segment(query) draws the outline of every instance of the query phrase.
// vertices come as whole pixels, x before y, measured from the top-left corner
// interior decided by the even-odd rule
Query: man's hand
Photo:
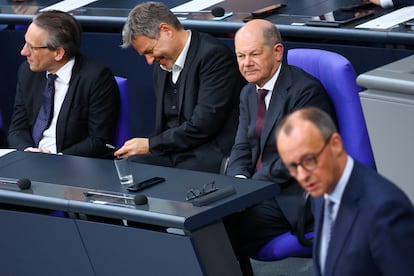
[[[134,138],[125,142],[125,144],[118,150],[113,154],[118,158],[124,158],[128,157],[132,155],[141,154],[145,154],[149,153],[149,139],[147,138]]]
[[[24,150],[24,151],[37,152],[46,153],[50,154],[51,152],[50,150],[39,148],[38,148],[29,147]]]
[[[380,0],[370,0],[368,1],[376,5],[381,6],[381,4]]]

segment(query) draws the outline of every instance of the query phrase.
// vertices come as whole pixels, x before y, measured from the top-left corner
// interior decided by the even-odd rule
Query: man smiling
[[[132,46],[140,55],[144,56],[148,64],[160,64],[154,67],[154,73],[153,84],[157,99],[156,108],[156,122],[155,133],[149,137],[134,138],[128,141],[114,154],[118,157],[128,157],[132,161],[157,165],[213,172],[218,172],[223,158],[229,154],[234,138],[237,125],[239,95],[243,81],[237,69],[237,64],[231,49],[209,35],[192,30],[185,30],[177,18],[163,3],[155,2],[146,2],[135,7],[130,13],[123,29],[123,47]]]

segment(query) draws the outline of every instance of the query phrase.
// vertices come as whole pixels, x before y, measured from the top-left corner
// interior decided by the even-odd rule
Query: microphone
[[[211,10],[211,13],[214,17],[211,19],[213,20],[220,21],[218,20],[223,20],[233,15],[233,12],[228,12],[226,13],[224,8],[219,6],[215,7]]]
[[[214,7],[211,11],[212,15],[215,17],[221,17],[225,15],[225,9],[223,7],[217,6],[218,7]]]
[[[139,194],[138,194],[134,196],[134,201],[135,205],[144,205],[148,203],[148,199],[145,195]]]
[[[31,188],[31,182],[29,179],[25,178],[18,179],[17,181],[12,179],[8,179],[2,178],[1,180],[0,178],[0,183],[5,184],[17,184],[18,188],[22,190],[26,190]]]

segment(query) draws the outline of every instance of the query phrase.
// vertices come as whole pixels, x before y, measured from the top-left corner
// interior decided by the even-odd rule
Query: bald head
[[[281,43],[281,39],[280,34],[275,25],[266,20],[258,19],[248,22],[237,31],[235,38],[235,50],[240,72],[247,81],[262,87],[272,78],[282,62],[283,58],[283,46]]]
[[[235,39],[236,40],[242,36],[249,36],[253,39],[261,38],[260,39],[261,42],[266,44],[272,48],[276,43],[280,43],[282,41],[280,33],[274,24],[267,20],[261,19],[255,19],[248,22],[236,32]]]

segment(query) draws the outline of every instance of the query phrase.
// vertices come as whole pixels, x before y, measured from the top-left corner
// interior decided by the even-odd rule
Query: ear
[[[339,133],[333,133],[330,141],[333,151],[337,154],[339,154],[345,151],[343,143],[342,138]]]
[[[168,36],[171,36],[173,29],[174,28],[170,25],[166,23],[161,23],[160,26],[160,31],[159,29],[160,34],[163,33],[164,33]]]
[[[60,47],[58,47],[55,51],[55,60],[57,61],[61,61],[65,56],[65,52],[64,48]]]
[[[273,48],[273,50],[277,59],[277,61],[281,62],[283,59],[284,47],[282,43],[276,43]]]

